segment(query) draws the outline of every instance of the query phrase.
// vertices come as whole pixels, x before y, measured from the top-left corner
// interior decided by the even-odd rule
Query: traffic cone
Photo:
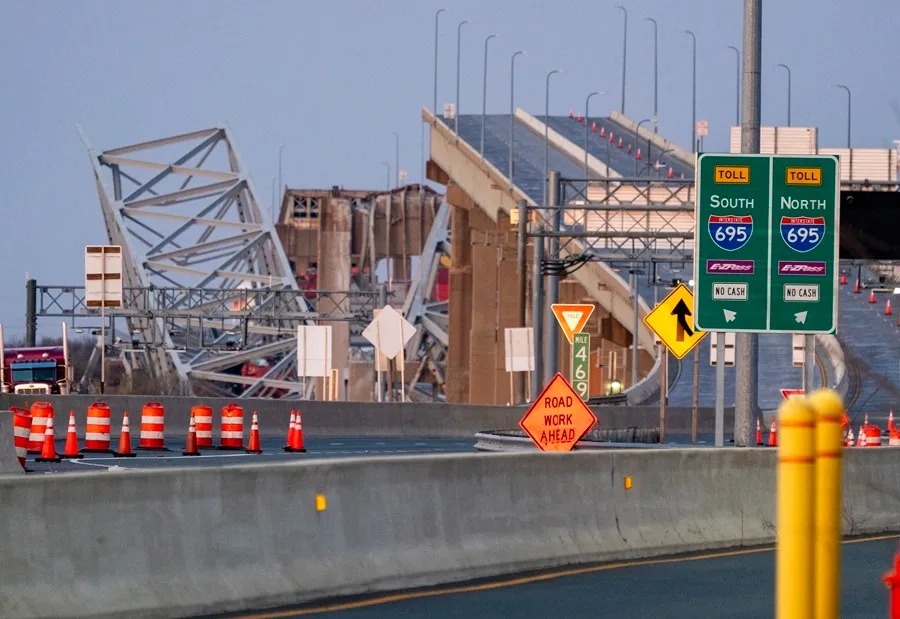
[[[133,457],[137,455],[131,449],[130,431],[128,414],[125,410],[123,417],[122,427],[120,435],[119,448],[118,452],[113,452],[113,455],[117,457]]]
[[[897,429],[895,425],[893,412],[891,408],[889,411],[889,415],[887,428],[889,433],[894,431]]]
[[[626,151],[629,155],[632,151],[632,145],[630,144],[628,144],[626,150]]]
[[[884,314],[886,316],[891,316],[892,314],[892,308],[890,299],[889,298],[886,302]]]
[[[669,179],[673,179],[674,177],[674,172],[672,167],[670,166],[669,166],[667,174],[667,178]]]
[[[869,425],[868,413],[865,413],[864,416],[864,424],[863,422],[864,427]]]
[[[573,117],[574,119],[574,113],[571,107],[568,114],[568,118],[572,119]]]
[[[777,431],[776,422],[773,418],[770,428],[770,432],[768,442],[768,446],[773,447],[777,447]]]
[[[617,144],[617,148],[621,149],[623,146],[623,138],[621,137],[619,137]]]
[[[861,283],[859,279],[857,279],[855,283],[854,289],[854,293],[859,294],[861,291]]]
[[[296,419],[296,414],[294,410],[290,410],[290,415],[289,428],[288,430],[286,443],[283,448],[284,451],[289,452],[291,451],[294,439]]]
[[[606,132],[604,127],[602,126],[601,125],[599,132],[599,137],[601,137],[601,138],[606,136]]]
[[[259,430],[257,412],[254,410],[252,417],[249,444],[245,452],[249,454],[261,454],[264,452],[261,450],[260,443]]]
[[[641,160],[642,158],[641,150],[639,147],[636,152],[635,158],[638,160]]]
[[[73,459],[78,459],[83,458],[83,454],[79,453],[78,441],[77,437],[75,421],[74,411],[70,411],[70,415],[68,423],[67,434],[64,452],[61,455],[62,458]]]
[[[680,175],[680,180],[685,180],[685,174],[682,172]]]
[[[866,438],[864,428],[866,426],[861,426],[857,437],[856,447],[866,447]]]
[[[200,456],[201,454],[197,445],[195,418],[193,414],[191,414],[189,425],[189,431],[187,436],[185,448],[183,452],[183,456]]]
[[[847,283],[847,278],[845,274],[841,274],[840,280],[840,284],[842,285],[846,285]]]
[[[55,439],[53,425],[53,417],[48,417],[40,456],[35,458],[35,462],[61,462],[61,458],[57,454],[55,448]]]
[[[876,298],[874,288],[870,293],[869,299],[868,303],[872,304],[876,303]]]
[[[597,133],[597,126],[595,121],[592,121],[591,128],[591,132]]]
[[[760,419],[757,416],[756,425],[756,443],[758,447],[764,445],[762,436]]]
[[[582,115],[578,114],[576,117],[576,121],[580,123],[583,122],[584,118]]]
[[[611,143],[613,143],[615,138],[614,139],[614,135],[613,131],[610,131],[609,134],[608,142]]]
[[[301,412],[298,410],[296,414],[296,418],[294,440],[291,446],[291,452],[305,453],[306,451],[304,444],[302,427]]]
[[[847,447],[853,447],[854,445],[855,439],[852,428],[851,426],[848,431],[844,445]]]

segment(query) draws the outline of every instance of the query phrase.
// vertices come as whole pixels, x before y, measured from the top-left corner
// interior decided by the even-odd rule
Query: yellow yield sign
[[[674,290],[654,307],[644,318],[645,323],[659,338],[668,349],[676,358],[681,359],[695,347],[708,333],[695,329],[692,310],[694,306],[693,295],[690,289],[683,284],[679,284]]]

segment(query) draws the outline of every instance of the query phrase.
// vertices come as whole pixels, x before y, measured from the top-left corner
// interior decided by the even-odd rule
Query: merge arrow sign
[[[692,313],[685,303],[681,298],[671,312],[671,315],[677,316],[676,341],[680,342],[684,341],[685,332],[690,337],[695,334],[688,324],[686,318],[688,316],[692,316]]]

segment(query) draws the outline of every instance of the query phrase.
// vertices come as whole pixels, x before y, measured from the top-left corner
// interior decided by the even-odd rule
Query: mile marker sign
[[[557,373],[540,394],[518,424],[542,451],[570,451],[574,446],[597,422],[596,416],[582,400],[562,374]]]

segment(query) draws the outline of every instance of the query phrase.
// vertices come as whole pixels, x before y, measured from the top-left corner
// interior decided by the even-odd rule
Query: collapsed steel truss
[[[169,290],[172,296],[164,301],[170,315],[137,312],[127,316],[130,329],[145,343],[147,368],[155,377],[188,379],[196,392],[244,396],[269,396],[276,390],[296,395],[301,387],[296,377],[296,325],[313,316],[314,310],[298,287],[271,220],[265,217],[250,179],[238,155],[229,128],[218,127],[113,149],[98,153],[87,144],[109,241],[125,247],[125,286],[135,290]],[[188,308],[208,294],[237,308],[246,319],[239,351],[216,346],[234,335],[227,329],[218,329],[188,316]],[[242,362],[257,358],[269,360],[268,370],[261,376],[240,376]]]

